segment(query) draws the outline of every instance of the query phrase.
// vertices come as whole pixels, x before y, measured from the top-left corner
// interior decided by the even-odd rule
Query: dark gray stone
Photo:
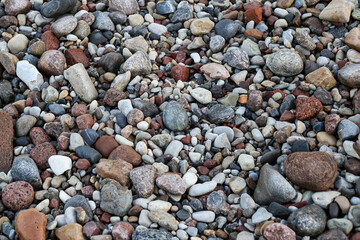
[[[175,101],[170,101],[166,106],[163,113],[163,120],[166,127],[173,131],[181,131],[185,130],[188,125],[188,118],[187,114],[185,110],[179,103]]]
[[[289,95],[288,95],[284,98],[282,103],[279,109],[280,110],[280,114],[281,114],[286,110],[294,109],[295,107],[295,96],[291,94]]]
[[[240,29],[241,27],[240,23],[234,21],[229,19],[225,19],[220,21],[215,25],[215,28],[216,34],[220,35],[226,39],[227,40],[235,36]]]
[[[193,16],[192,10],[191,9],[187,2],[180,7],[178,7],[173,16],[171,19],[171,22],[174,23],[183,22],[188,20],[192,18]]]
[[[169,232],[161,230],[152,229],[148,229],[144,227],[137,227],[132,236],[132,240],[170,240],[172,239],[172,235]]]
[[[102,155],[96,150],[95,149],[85,145],[84,146],[80,146],[76,148],[76,153],[80,158],[84,158],[89,160],[92,163],[97,163],[102,157]]]
[[[355,138],[359,133],[359,128],[356,124],[346,118],[339,123],[337,131],[338,135],[341,140],[347,140]]]
[[[65,110],[64,107],[60,106],[62,105],[56,104],[50,104],[49,107],[50,111],[54,114],[56,115],[60,115],[65,114]]]
[[[69,207],[75,207],[73,208],[79,207],[83,208],[90,220],[93,218],[93,214],[90,206],[87,199],[82,195],[76,195],[72,197],[65,203],[64,210],[65,210]]]
[[[277,158],[281,155],[281,150],[279,149],[278,149],[271,151],[267,152],[261,156],[260,162],[262,163],[260,164],[264,164],[267,163],[272,164],[276,162]]]
[[[72,10],[76,6],[77,0],[53,0],[49,2],[41,7],[41,14],[46,17],[49,18],[54,18],[64,14]]]
[[[158,108],[153,104],[148,101],[142,100],[134,100],[132,103],[133,107],[138,109],[142,111],[145,117],[152,117],[156,116],[159,112]]]
[[[288,218],[288,216],[293,212],[286,207],[276,202],[271,202],[269,206],[268,211],[274,215],[276,217],[278,217],[284,219]]]
[[[222,105],[223,104],[215,104],[208,110],[207,114],[206,114],[209,119],[211,123],[220,124],[220,123],[229,122],[234,116],[234,111],[231,107]]]
[[[87,145],[88,144],[90,146],[94,144],[99,136],[95,130],[91,129],[86,129],[82,131],[81,132],[80,134],[81,136]]]
[[[6,104],[12,102],[14,99],[14,93],[12,89],[12,86],[10,82],[6,80],[2,80],[4,81],[0,81],[0,98],[1,102]]]
[[[176,8],[176,6],[171,2],[173,1],[163,1],[165,2],[161,2],[157,3],[156,8],[157,13],[160,14],[169,14],[175,12]]]
[[[248,69],[250,64],[248,54],[243,50],[239,48],[235,47],[231,47],[226,52],[224,61],[228,63],[231,66],[241,70],[246,69]]]
[[[291,147],[292,152],[310,152],[309,145],[307,141],[305,140],[298,140],[293,143],[292,148]]]
[[[115,25],[116,24],[125,24],[127,19],[127,15],[122,12],[116,11],[115,12],[111,12],[109,15],[109,16]]]
[[[40,189],[42,183],[37,166],[33,160],[34,159],[32,159],[26,155],[22,155],[15,158],[11,169],[11,176],[14,182],[15,181],[25,181],[29,183],[36,189]]]

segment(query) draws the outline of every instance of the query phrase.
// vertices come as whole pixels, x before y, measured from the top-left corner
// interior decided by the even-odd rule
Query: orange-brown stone
[[[322,104],[321,103],[317,98],[313,97],[299,97],[295,102],[297,112],[296,113],[296,118],[299,120],[306,120],[311,118],[315,116],[321,111],[323,110]]]
[[[127,145],[122,145],[120,146],[119,146],[112,151],[109,156],[108,159],[112,159],[114,160],[121,159],[132,164],[134,166],[139,166],[141,163],[142,162],[141,155],[136,152],[133,148]]]
[[[102,136],[96,141],[95,145],[95,149],[99,151],[102,155],[104,157],[108,157],[113,150],[119,145],[115,139],[113,137],[109,136]]]
[[[123,186],[129,186],[130,184],[130,172],[133,168],[133,166],[129,163],[125,161],[120,159],[116,160],[105,159],[101,159],[96,168],[97,174],[98,174],[103,178],[109,178],[113,179],[117,181]]]
[[[12,117],[8,114],[1,111],[0,112],[0,123],[1,121],[0,128],[0,172],[4,172],[7,173],[10,169],[12,164],[13,156],[13,126]]]
[[[85,236],[83,234],[81,225],[77,223],[70,223],[60,228],[55,231],[56,236],[61,240],[86,240]]]
[[[27,209],[19,212],[17,216],[16,217],[15,230],[20,240],[46,240],[46,228],[47,220],[46,215],[33,208],[30,209]]]

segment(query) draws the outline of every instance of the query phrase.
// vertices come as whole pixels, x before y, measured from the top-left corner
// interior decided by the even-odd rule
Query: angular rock
[[[357,88],[360,87],[360,64],[350,64],[345,66],[338,71],[338,78],[341,83],[345,85],[353,88]]]
[[[321,102],[316,98],[314,97],[299,97],[295,102],[297,112],[296,113],[296,118],[301,121],[306,120],[315,116],[323,109]]]
[[[351,6],[349,2],[348,1],[338,0],[334,0],[336,1],[331,1],[321,12],[319,16],[320,19],[329,21],[334,22],[340,22],[345,23],[349,22],[351,13]]]
[[[55,234],[59,239],[64,240],[86,240],[86,238],[83,234],[82,230],[83,228],[80,224],[76,223],[68,223],[70,224],[66,224],[66,225],[59,228],[55,231]]]
[[[9,74],[15,75],[16,71],[16,66],[18,61],[19,61],[17,57],[14,55],[8,52],[4,51],[0,51],[0,62],[1,64]]]
[[[31,208],[19,212],[16,217],[15,230],[20,239],[24,239],[25,240],[29,239],[46,240],[46,229],[47,219],[44,213],[42,213],[37,210],[33,208]]]
[[[141,159],[141,155],[136,152],[133,148],[127,145],[120,145],[111,152],[108,158],[109,159],[118,160],[120,159],[125,161],[133,165],[134,166],[138,166],[140,165],[142,161]]]
[[[239,48],[231,47],[226,51],[225,57],[225,61],[231,66],[241,70],[245,69],[249,69],[248,68],[250,64],[248,54],[243,50]]]
[[[152,66],[150,60],[148,56],[145,52],[141,51],[137,51],[137,52],[127,59],[121,68],[122,68],[124,72],[129,71],[131,72],[132,77],[134,77],[137,75],[143,75],[150,74],[152,69]]]
[[[133,166],[129,163],[120,159],[116,160],[113,160],[103,159],[97,164],[96,169],[98,174],[103,178],[110,178],[115,180],[124,186],[129,186],[130,184],[129,178],[130,174],[131,169],[132,170]]]
[[[306,75],[306,80],[316,86],[324,87],[327,90],[329,90],[335,87],[336,83],[337,83],[333,75],[329,69],[326,67],[324,66]]]
[[[169,172],[170,173],[165,173],[161,175],[156,178],[156,182],[157,186],[165,191],[169,192],[169,193],[177,195],[180,194],[180,195],[184,194],[186,190],[186,186],[184,181],[183,180],[178,174]]]
[[[148,198],[153,193],[155,185],[155,180],[156,170],[154,166],[150,165],[147,165],[139,167],[132,169],[130,173],[130,178],[135,190],[139,196],[140,197],[144,198]]]

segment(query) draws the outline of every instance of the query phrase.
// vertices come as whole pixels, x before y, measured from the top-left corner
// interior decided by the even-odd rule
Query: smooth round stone
[[[195,212],[192,214],[192,218],[197,221],[201,222],[210,223],[214,221],[215,219],[215,213],[211,211],[197,211],[199,212]]]
[[[353,225],[351,221],[347,219],[343,218],[332,218],[334,219],[329,219],[327,222],[327,226],[330,230],[334,230],[338,229],[342,230],[345,234],[349,234],[353,228]]]
[[[57,20],[51,25],[51,29],[54,34],[58,37],[65,36],[70,33],[76,28],[77,24],[77,19],[73,16],[65,16]]]
[[[70,158],[65,156],[57,155],[52,155],[48,160],[49,165],[52,170],[56,175],[60,175],[69,170],[72,168],[72,162]]]
[[[27,46],[29,41],[27,37],[25,35],[21,34],[18,34],[9,40],[8,45],[9,50],[13,53],[16,54],[24,50]]]
[[[326,209],[331,202],[333,202],[333,201],[336,197],[340,195],[340,192],[334,191],[327,191],[323,192],[317,192],[312,195],[312,199],[314,202],[316,204]]]
[[[267,211],[264,207],[260,207],[252,216],[252,223],[255,224],[260,223],[267,220],[272,217],[272,214]]]
[[[42,5],[41,10],[41,15],[42,15],[48,18],[53,18],[64,14],[72,10],[75,6],[77,2],[76,0],[53,0],[44,5]]]
[[[217,184],[217,183],[213,181],[208,181],[210,182],[201,183],[193,185],[189,190],[189,195],[193,197],[199,196],[203,195],[212,191],[216,188]]]
[[[300,56],[295,51],[287,50],[281,50],[279,51],[274,53],[269,56],[266,60],[266,64],[273,73],[280,76],[293,76],[298,74],[302,72],[303,68],[303,62]]]
[[[360,64],[348,64],[350,65],[346,65],[338,71],[338,78],[341,83],[347,86],[351,87],[356,88],[360,87]]]
[[[188,125],[188,118],[187,114],[185,110],[179,103],[175,101],[170,101],[166,106],[164,110],[163,120],[166,127],[173,131],[182,131],[186,129]]]
[[[255,166],[254,159],[251,155],[245,154],[240,154],[238,158],[238,162],[242,170],[247,171],[252,170]]]
[[[60,115],[65,114],[65,110],[64,107],[60,106],[62,105],[56,104],[50,104],[49,107],[50,111],[54,114],[56,115]]]
[[[195,98],[196,100],[202,104],[207,104],[211,102],[212,100],[212,93],[208,90],[203,88],[197,87],[199,88],[192,89],[190,92],[191,96]]]

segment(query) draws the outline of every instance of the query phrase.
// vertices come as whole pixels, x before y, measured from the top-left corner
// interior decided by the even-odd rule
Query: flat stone
[[[127,145],[120,145],[111,152],[108,158],[110,159],[117,160],[123,160],[133,165],[134,166],[138,166],[140,165],[142,161],[141,159],[141,155],[136,152],[133,148]]]
[[[207,17],[206,17],[204,18],[195,19],[195,20],[191,22],[190,29],[192,34],[195,35],[200,35],[207,34],[212,30],[215,25],[216,24]]]
[[[128,15],[135,13],[138,7],[138,4],[136,0],[110,0],[109,3],[109,8],[113,10],[122,12]]]
[[[82,232],[83,228],[80,224],[76,223],[68,223],[70,224],[66,224],[66,225],[59,228],[55,231],[55,235],[60,239],[65,240],[74,240],[72,239],[81,240],[86,240],[86,239]]]
[[[170,214],[166,212],[158,211],[150,211],[149,216],[150,220],[158,224],[162,227],[166,228],[166,229],[171,231],[175,231],[178,229],[178,225],[179,223],[175,218],[175,217]]]
[[[203,195],[212,191],[216,188],[217,184],[215,181],[208,181],[208,182],[196,184],[191,187],[188,194],[193,197],[199,196]]]
[[[177,174],[173,173],[168,172],[170,173],[166,173],[162,174],[156,178],[156,183],[158,187],[172,194],[178,195],[179,194],[181,195],[185,193],[186,189],[186,187],[185,183],[181,177]]]
[[[16,54],[23,51],[26,47],[27,48],[29,41],[27,37],[25,35],[21,34],[16,34],[14,37],[9,40],[8,45],[9,50],[14,54]]]
[[[28,0],[17,0],[19,1],[6,0],[5,3],[5,10],[6,14],[16,16],[19,14],[27,13],[30,9],[32,5],[32,3]]]
[[[220,79],[225,80],[230,77],[230,75],[228,71],[223,65],[216,63],[207,63],[200,68],[200,71],[205,74],[205,76],[209,78],[209,79],[216,80]]]
[[[73,16],[64,16],[55,21],[51,26],[51,31],[58,37],[64,36],[70,33],[76,28],[77,24],[77,19]]]
[[[170,101],[166,106],[163,113],[163,120],[166,127],[173,131],[182,131],[186,129],[188,125],[188,118],[187,114],[185,110],[179,103],[175,101]]]
[[[115,180],[121,184],[123,186],[129,186],[130,184],[130,171],[132,170],[133,166],[129,163],[123,160],[119,159],[117,160],[103,159],[97,164],[96,169],[98,174],[103,178],[110,178]]]
[[[97,151],[95,149],[85,145],[86,146],[80,146],[76,148],[76,153],[80,158],[84,158],[89,160],[92,163],[96,163],[101,159],[102,155]]]
[[[315,116],[321,111],[322,111],[323,107],[321,103],[317,98],[313,97],[301,97],[297,99],[296,99],[295,103],[297,112],[296,113],[296,118],[301,121],[306,120]]]
[[[191,217],[197,221],[201,222],[210,223],[214,221],[215,219],[215,213],[212,211],[197,211],[199,212],[194,212]]]
[[[226,122],[229,122],[234,116],[234,111],[231,107],[222,105],[223,104],[215,104],[210,108],[206,114],[208,117],[211,123],[218,124]]]
[[[274,73],[277,75],[282,76],[293,76],[298,74],[302,72],[303,68],[303,62],[300,56],[295,51],[287,50],[281,50],[279,51],[274,53],[269,56],[266,60],[266,64],[269,69]]]
[[[18,61],[19,61],[17,57],[14,55],[8,52],[4,51],[0,51],[0,62],[1,64],[9,74],[15,75],[16,73],[16,66]]]
[[[134,53],[138,51],[148,52],[149,47],[147,42],[146,41],[143,36],[138,36],[133,38],[127,39],[124,43],[125,47],[129,49],[130,51]]]
[[[49,18],[53,18],[64,14],[72,10],[75,6],[77,1],[75,0],[54,0],[50,2],[41,6],[41,14],[45,17]]]
[[[336,1],[331,1],[321,12],[319,16],[320,19],[329,21],[334,22],[340,22],[345,23],[349,22],[351,13],[351,6],[349,2],[348,1],[338,0],[334,0]]]
[[[19,212],[16,217],[15,230],[20,239],[31,239],[46,240],[46,229],[47,219],[44,213],[42,213],[37,210],[33,208],[31,208]]]
[[[337,133],[339,137],[340,140],[348,140],[353,139],[358,136],[360,130],[358,126],[353,122],[347,119],[343,119],[345,120],[340,121],[339,125],[338,123]]]
[[[137,227],[135,231],[132,236],[132,240],[171,240],[172,236],[169,232],[155,229],[151,229],[143,227]]]
[[[209,90],[202,88],[198,88],[200,87],[193,89],[190,92],[191,96],[195,98],[196,100],[202,104],[207,104],[211,102],[212,100],[212,94]]]
[[[306,75],[306,80],[316,86],[324,87],[327,90],[329,90],[335,87],[336,83],[337,83],[333,75],[330,70],[326,67],[322,67]]]

